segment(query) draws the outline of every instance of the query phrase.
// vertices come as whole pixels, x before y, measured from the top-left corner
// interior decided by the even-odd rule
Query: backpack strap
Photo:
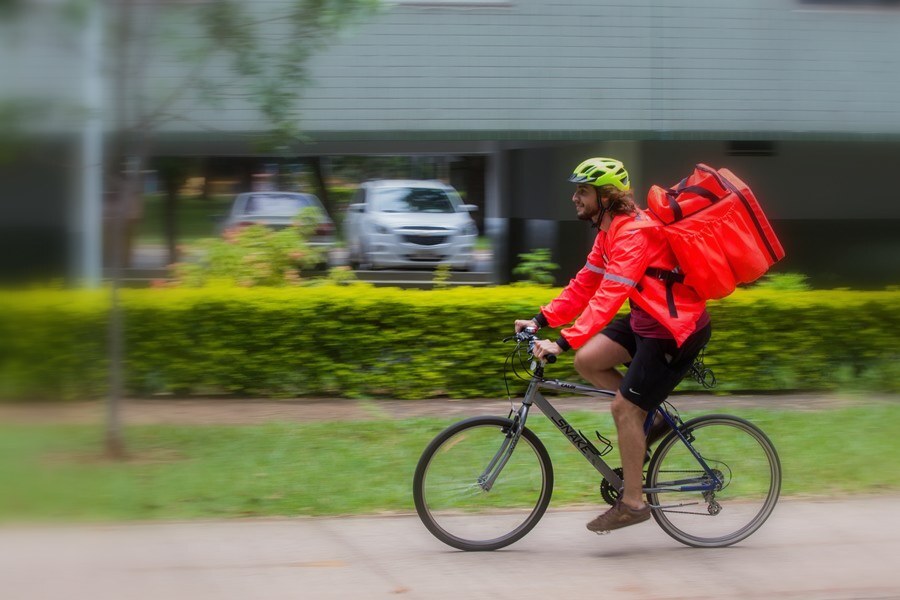
[[[696,167],[714,177],[722,188],[735,194],[745,207],[746,213],[751,219],[760,238],[763,242],[773,262],[777,262],[779,258],[767,236],[753,208],[748,200],[737,186],[717,171],[705,165],[701,164]]]
[[[648,267],[645,272],[647,276],[658,279],[664,282],[666,286],[666,297],[670,316],[673,318],[678,318],[677,308],[675,304],[673,287],[675,283],[683,283],[685,278],[685,274],[679,271],[677,266],[674,270],[668,270],[657,267]]]
[[[682,208],[678,201],[680,195],[690,193],[704,198],[712,204],[714,204],[722,199],[709,189],[697,185],[683,186],[684,181],[676,189],[665,189],[666,198],[674,216],[673,222],[679,221],[685,218]]]

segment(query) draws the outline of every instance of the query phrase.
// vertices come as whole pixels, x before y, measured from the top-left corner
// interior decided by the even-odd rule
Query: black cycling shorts
[[[679,349],[674,339],[662,339],[642,337],[632,332],[629,316],[616,319],[601,331],[602,334],[624,347],[632,358],[619,390],[627,400],[647,411],[652,411],[664,401],[689,371],[695,359],[711,337],[711,323],[693,333]]]

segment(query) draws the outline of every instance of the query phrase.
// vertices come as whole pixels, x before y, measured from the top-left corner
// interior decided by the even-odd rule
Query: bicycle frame
[[[531,406],[536,405],[594,468],[621,494],[623,487],[623,480],[602,457],[600,451],[578,430],[568,423],[540,391],[545,389],[568,392],[586,396],[614,397],[616,392],[556,379],[543,379],[544,364],[536,361],[532,365],[533,375],[525,394],[521,406],[515,414],[515,430],[510,434],[479,479],[484,489],[489,490],[512,453],[525,426]],[[657,409],[687,447],[704,471],[706,477],[685,479],[669,482],[664,487],[644,488],[643,493],[660,493],[670,491],[688,491],[711,492],[721,489],[723,482],[691,444],[690,440],[678,429],[674,420],[663,409]],[[647,419],[654,417],[652,412]]]

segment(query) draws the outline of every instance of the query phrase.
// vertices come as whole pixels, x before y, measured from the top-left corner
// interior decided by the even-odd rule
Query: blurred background
[[[894,174],[900,146],[900,3],[893,0],[785,0],[627,3],[596,1],[478,0],[205,1],[129,0],[111,2],[60,0],[4,0],[0,14],[0,43],[6,57],[0,66],[0,273],[5,284],[52,280],[97,287],[108,276],[119,246],[124,278],[151,280],[180,258],[178,246],[221,233],[220,224],[238,193],[263,190],[304,191],[317,195],[335,225],[337,250],[331,263],[346,262],[342,223],[356,187],[364,180],[393,177],[441,180],[454,186],[475,210],[482,282],[508,283],[518,255],[534,248],[549,248],[561,284],[579,267],[593,236],[573,217],[566,178],[574,165],[587,156],[608,155],[624,160],[642,200],[651,184],[674,185],[699,162],[731,169],[751,185],[784,242],[788,257],[775,269],[805,273],[815,286],[879,288],[896,283],[900,257],[900,204]]]
[[[584,158],[607,155],[624,161],[641,205],[651,185],[673,186],[699,163],[732,170],[753,189],[787,252],[771,271],[782,278],[709,305],[716,333],[707,358],[727,396],[714,396],[685,381],[685,415],[722,406],[763,426],[782,454],[786,497],[838,497],[851,514],[836,528],[834,513],[807,518],[799,500],[798,522],[841,538],[812,543],[776,515],[770,530],[789,538],[781,555],[764,539],[756,548],[785,568],[809,565],[779,591],[806,597],[875,597],[872,589],[840,587],[868,585],[885,547],[867,541],[894,532],[881,521],[895,506],[900,477],[878,457],[896,455],[900,369],[900,0],[0,0],[0,521],[116,521],[398,513],[413,519],[410,481],[422,448],[450,422],[478,411],[506,415],[509,390],[501,369],[512,319],[533,315],[582,265],[596,233],[575,217],[567,177]],[[99,552],[81,551],[99,528],[78,530],[66,538],[1,531],[0,580],[13,583],[9,597],[36,598],[35,584],[58,586],[51,598],[104,583],[81,559],[120,572],[107,591],[83,597],[160,597],[254,597],[257,583],[287,581],[286,597],[297,597],[296,570],[259,577],[262,567],[304,566],[301,578],[326,568],[344,583],[367,583],[359,564],[371,565],[381,586],[386,572],[400,571],[389,593],[402,593],[420,558],[440,571],[434,579],[457,597],[459,583],[508,579],[470,576],[477,564],[420,546],[428,534],[417,522],[363,537],[347,519],[346,543],[322,555],[297,519],[278,545],[267,529],[257,544],[230,530],[217,547],[244,553],[233,559],[184,543],[218,538],[181,524],[148,546],[127,526]],[[597,506],[597,480],[571,447],[535,416],[562,474],[553,505]],[[783,578],[718,568],[726,577],[711,578],[691,553],[678,564],[665,546],[651,564],[676,564],[675,580],[709,581],[717,594],[745,597],[762,582],[779,587]],[[382,215],[365,222],[383,189],[404,190],[435,209],[428,222]],[[565,418],[610,433],[615,429],[604,404],[568,405]],[[631,577],[634,555],[660,546],[637,538],[610,572]],[[159,588],[133,583],[148,562],[159,566]],[[224,566],[248,585],[224,596],[229,579],[206,573]],[[585,577],[617,542],[600,551],[585,545]],[[900,590],[894,573],[881,572],[885,598]],[[575,377],[570,353],[555,366],[554,376]],[[648,597],[641,587],[615,587],[623,597]],[[45,575],[63,564],[76,565],[55,583]],[[371,561],[351,545],[372,542]],[[845,503],[869,493],[878,503]],[[847,570],[848,555],[866,563]]]

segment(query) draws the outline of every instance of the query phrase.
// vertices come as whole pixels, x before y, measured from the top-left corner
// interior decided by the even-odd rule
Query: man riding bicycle
[[[646,435],[643,428],[648,413],[660,405],[683,378],[711,336],[711,324],[704,302],[691,288],[682,284],[683,277],[661,229],[634,202],[628,174],[621,162],[610,158],[591,158],[578,165],[569,180],[577,185],[572,198],[579,220],[588,221],[599,230],[586,263],[563,291],[530,320],[515,320],[516,333],[527,327],[558,327],[574,321],[555,341],[541,340],[535,344],[534,354],[539,360],[575,348],[575,368],[582,377],[595,386],[617,391],[610,407],[617,429],[625,487],[616,505],[587,524],[589,531],[604,532],[649,520],[651,510],[642,499],[643,463],[648,447],[665,432],[665,422],[657,420]],[[630,306],[630,315],[613,320],[627,298]],[[623,364],[629,367],[623,376],[615,367]]]

